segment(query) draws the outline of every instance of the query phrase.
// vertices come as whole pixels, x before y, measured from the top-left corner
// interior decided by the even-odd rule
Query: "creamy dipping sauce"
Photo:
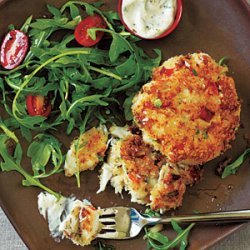
[[[174,22],[177,9],[177,0],[123,0],[122,2],[121,11],[123,20],[129,29],[135,33],[135,34],[140,36],[144,38],[154,38],[159,36],[167,30]]]

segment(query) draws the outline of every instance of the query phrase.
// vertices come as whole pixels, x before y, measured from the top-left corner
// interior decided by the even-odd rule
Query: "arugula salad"
[[[89,4],[81,1],[69,1],[59,9],[51,5],[47,6],[51,17],[33,20],[32,16],[27,19],[18,31],[13,25],[9,26],[9,32],[6,36],[5,40],[12,36],[1,48],[1,55],[0,86],[2,94],[1,106],[3,105],[8,115],[5,119],[1,118],[0,125],[3,132],[1,136],[1,155],[4,161],[0,164],[2,170],[16,170],[25,176],[24,186],[31,185],[38,186],[48,191],[40,182],[40,179],[62,171],[61,166],[64,161],[64,156],[61,150],[61,143],[51,133],[62,124],[66,127],[65,132],[68,136],[75,129],[82,133],[93,124],[109,124],[114,123],[118,124],[132,119],[130,107],[133,95],[139,90],[140,86],[148,80],[154,67],[158,66],[161,60],[161,52],[156,49],[154,58],[149,57],[138,44],[139,39],[127,32],[121,24],[117,13],[112,11],[99,11],[100,3]],[[20,130],[21,136],[31,143],[26,154],[31,158],[33,176],[25,172],[20,165],[22,157],[22,149],[18,139],[15,134],[15,130]],[[14,155],[8,155],[8,143],[10,137],[16,144]],[[49,171],[45,170],[48,163],[53,163],[53,169]],[[85,28],[84,35],[77,34]],[[16,49],[13,40],[20,45]],[[23,37],[21,43],[18,39],[19,35]],[[13,53],[12,57],[8,57],[8,53]],[[20,50],[25,50],[21,55]]]

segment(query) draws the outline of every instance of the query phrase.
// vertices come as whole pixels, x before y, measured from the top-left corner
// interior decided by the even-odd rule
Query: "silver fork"
[[[225,211],[206,213],[202,213],[190,215],[174,216],[169,217],[163,216],[159,218],[157,217],[150,218],[146,217],[139,213],[136,209],[132,208],[122,207],[114,207],[112,208],[101,209],[100,221],[103,225],[102,230],[98,235],[99,238],[114,239],[129,239],[135,237],[139,234],[143,227],[147,225],[164,224],[169,224],[173,220],[179,223],[209,223],[223,223],[242,222],[250,220],[250,210]]]

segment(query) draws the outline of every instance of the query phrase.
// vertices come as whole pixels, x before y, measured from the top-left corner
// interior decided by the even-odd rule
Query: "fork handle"
[[[150,218],[149,219],[149,224],[157,224],[161,223],[163,224],[167,224],[171,222],[171,220],[174,220],[179,223],[194,223],[192,222],[199,223],[206,223],[211,222],[215,223],[216,222],[225,223],[238,222],[242,222],[250,220],[250,210],[248,209],[246,210],[225,211],[205,213],[190,215],[175,216],[169,217],[164,217],[164,216],[160,218],[151,218],[151,219],[155,219],[150,222]]]

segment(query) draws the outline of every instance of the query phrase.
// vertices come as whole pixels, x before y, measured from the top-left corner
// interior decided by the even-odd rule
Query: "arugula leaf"
[[[93,96],[89,96],[83,97],[74,102],[67,111],[66,116],[66,118],[69,118],[71,113],[76,109],[80,108],[78,107],[80,106],[82,107],[90,105],[95,105],[108,106],[108,103],[100,99],[106,97],[103,95],[91,95]]]
[[[62,15],[60,11],[60,10],[53,6],[54,5],[47,4],[47,7],[49,11],[54,17],[59,19],[59,17],[60,19]]]
[[[74,19],[79,16],[80,16],[80,12],[78,8],[77,8],[75,4],[72,3],[69,7],[70,9],[70,14],[72,19]]]
[[[99,73],[104,75],[109,76],[118,80],[121,81],[122,79],[121,77],[115,74],[110,71],[105,70],[104,68],[100,69],[96,67],[90,66],[89,65],[89,70],[92,70]]]
[[[114,11],[104,11],[103,13],[109,22],[110,23],[113,25],[117,24],[116,23],[116,21],[120,21],[120,19],[118,13]]]
[[[147,217],[158,217],[159,218],[161,216],[160,213],[157,212],[149,208],[146,208],[146,209],[143,215]]]
[[[126,78],[134,74],[134,68],[136,68],[136,62],[134,56],[135,55],[130,55],[130,56],[126,61],[122,63],[117,66],[116,65],[116,69],[119,75],[123,75],[124,78]]]
[[[20,126],[20,130],[23,137],[29,142],[32,140],[32,135],[30,129],[27,128],[21,125]]]
[[[18,142],[14,150],[14,156],[11,156],[9,152],[9,148],[10,142],[9,137],[4,134],[0,134],[0,155],[2,159],[2,161],[0,161],[0,167],[2,171],[16,171],[21,174],[24,178],[23,182],[22,182],[24,186],[33,186],[38,187],[44,190],[58,198],[60,198],[60,195],[54,191],[50,189],[44,185],[37,179],[32,176],[27,172],[24,170],[20,164],[22,157],[22,150],[21,146]]]
[[[93,248],[94,246],[95,250],[115,250],[115,247],[111,245],[109,245],[105,243],[102,241],[99,240],[93,243]]]
[[[30,17],[28,17],[20,29],[22,31],[25,33],[27,33],[29,29],[30,25],[32,21],[32,17],[33,18],[31,15]]]
[[[240,167],[244,162],[247,157],[250,156],[250,148],[247,148],[236,160],[227,166],[225,168],[222,174],[221,178],[223,178],[223,179],[232,174],[234,174],[238,171]]]
[[[0,116],[0,127],[7,136],[12,139],[17,143],[19,142],[19,141],[14,132],[10,131],[6,125],[4,123],[1,118]]]
[[[31,158],[32,168],[34,173],[34,177],[37,178],[44,178],[54,174],[63,171],[60,168],[63,163],[64,158],[60,149],[61,145],[57,139],[54,136],[45,134],[39,134],[33,139],[35,139],[30,145],[27,152],[27,156]],[[54,167],[50,172],[46,173],[46,167],[49,162],[50,158],[52,162],[54,166]]]
[[[100,3],[92,3],[92,5],[84,2],[78,1],[68,1],[62,6],[60,10],[62,13],[73,4],[78,5],[79,5],[85,8],[86,13],[89,15],[93,15],[95,12],[99,14],[103,18],[107,25],[110,30],[114,30],[114,29],[112,25],[107,19],[105,15],[97,8],[102,5],[101,1]]]
[[[10,24],[8,27],[8,31],[15,30],[16,28],[14,24]]]
[[[131,108],[132,104],[132,101],[135,95],[135,93],[131,95],[126,98],[123,104],[124,112],[125,117],[126,121],[130,121],[133,120],[133,116]]]
[[[173,240],[169,240],[166,236],[158,232],[153,232],[146,229],[145,230],[146,234],[145,237],[148,241],[148,249],[163,250],[172,249],[177,246],[180,245],[180,249],[182,250],[186,249],[186,248],[188,244],[188,236],[191,230],[195,224],[193,223],[189,225],[186,229],[182,229],[176,222],[172,220],[171,223],[172,226],[177,235]]]
[[[65,17],[63,17],[59,19],[37,19],[35,23],[30,24],[30,28],[31,27],[34,29],[42,31],[45,31],[52,28],[55,30],[64,29],[69,29],[74,30],[76,26],[79,22],[81,20],[80,16],[79,16],[74,19],[70,21]]]

